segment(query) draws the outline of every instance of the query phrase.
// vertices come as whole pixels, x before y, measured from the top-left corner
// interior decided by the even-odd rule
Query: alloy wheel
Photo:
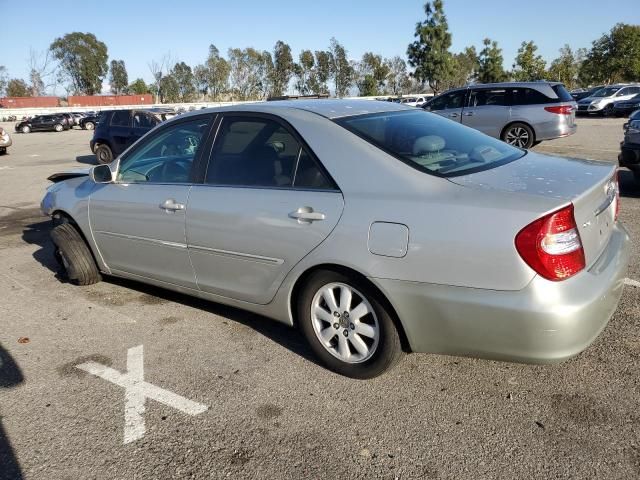
[[[311,321],[313,329],[322,346],[333,356],[346,363],[361,363],[371,358],[377,349],[380,338],[380,328],[378,319],[373,308],[364,295],[352,287],[344,283],[334,282],[325,285],[318,290],[311,303]]]
[[[529,144],[530,138],[529,132],[525,128],[521,127],[515,127],[510,129],[507,133],[506,138],[507,143],[520,148],[525,148]]]

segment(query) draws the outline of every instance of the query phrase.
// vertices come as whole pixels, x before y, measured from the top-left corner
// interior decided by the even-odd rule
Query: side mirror
[[[111,170],[109,166],[105,164],[101,165],[98,165],[91,168],[89,175],[92,181],[96,183],[111,183],[113,180],[113,175]]]

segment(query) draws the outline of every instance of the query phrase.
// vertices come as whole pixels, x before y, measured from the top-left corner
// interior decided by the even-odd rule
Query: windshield
[[[605,87],[595,92],[592,96],[593,97],[608,97],[614,95],[621,88],[617,87]]]
[[[383,150],[417,169],[440,176],[455,176],[490,169],[522,157],[526,152],[467,127],[429,112],[418,111],[400,111],[371,114],[342,118],[335,122]]]

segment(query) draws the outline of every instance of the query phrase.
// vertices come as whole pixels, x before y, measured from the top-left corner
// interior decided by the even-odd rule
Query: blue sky
[[[371,50],[384,56],[405,55],[407,46],[412,40],[416,22],[423,18],[423,0],[398,0],[394,2],[373,0],[327,0],[311,3],[287,0],[201,1],[190,0],[170,1],[129,1],[89,2],[62,0],[29,3],[29,7],[18,1],[0,0],[2,16],[0,65],[6,65],[11,77],[28,77],[29,48],[44,51],[56,37],[72,31],[92,32],[108,46],[110,59],[125,59],[130,81],[139,76],[148,81],[151,76],[147,65],[150,60],[170,51],[172,58],[194,65],[206,59],[208,45],[213,42],[223,53],[230,47],[252,47],[271,50],[277,39],[290,44],[296,57],[301,49],[326,49],[332,35],[345,45],[351,58],[359,58],[363,52]],[[560,47],[567,42],[572,48],[589,47],[592,41],[607,31],[617,22],[640,23],[640,5],[637,0],[613,0],[605,3],[588,0],[539,0],[535,2],[515,2],[511,0],[445,0],[445,11],[453,37],[452,51],[459,51],[470,44],[479,48],[484,37],[496,39],[503,50],[506,68],[510,68],[520,43],[525,40],[534,40],[546,61],[555,58]]]

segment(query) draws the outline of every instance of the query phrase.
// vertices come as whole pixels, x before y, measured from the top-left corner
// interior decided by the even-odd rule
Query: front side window
[[[465,95],[465,91],[455,91],[457,92],[446,93],[440,96],[435,98],[432,102],[429,103],[430,110],[434,111],[448,109],[462,108]]]
[[[408,112],[399,111],[363,115],[338,119],[336,123],[404,162],[422,171],[440,176],[455,176],[494,168],[522,157],[526,152],[452,121],[423,111]]]
[[[132,152],[122,159],[118,172],[117,181],[124,183],[188,183],[194,159],[200,146],[204,140],[207,132],[211,116],[206,116],[184,122],[177,123],[166,128],[139,143]]]
[[[135,112],[133,116],[133,124],[134,128],[152,128],[156,124],[151,117],[143,112]]]

